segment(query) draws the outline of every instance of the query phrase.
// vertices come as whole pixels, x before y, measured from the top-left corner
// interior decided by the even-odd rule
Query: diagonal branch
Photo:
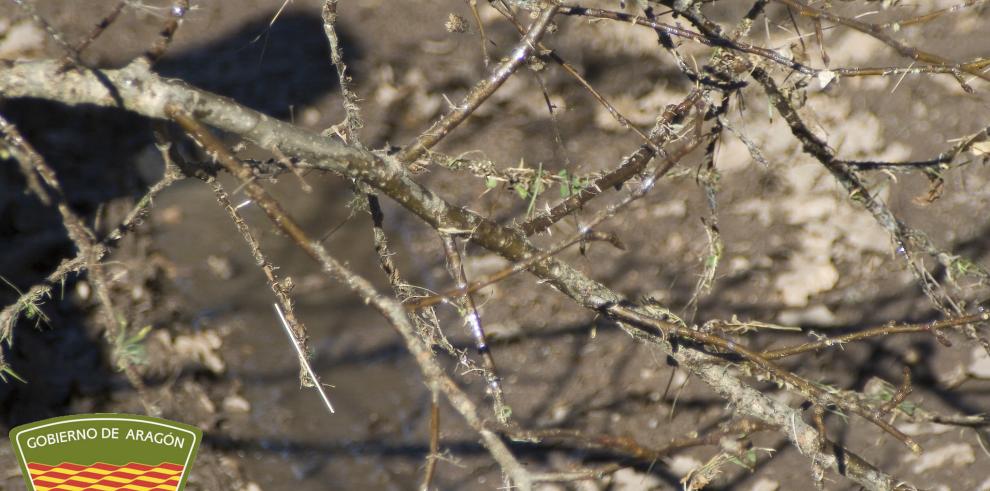
[[[440,141],[452,130],[465,120],[509,78],[536,49],[536,45],[548,29],[551,20],[559,9],[559,5],[551,5],[543,11],[533,23],[526,34],[513,49],[509,57],[494,67],[489,76],[476,84],[453,110],[436,122],[415,141],[406,147],[397,157],[399,161],[408,164],[412,163]]]
[[[778,2],[796,9],[800,15],[822,20],[827,20],[853,29],[875,38],[892,48],[900,55],[917,62],[950,68],[959,72],[964,72],[984,80],[990,82],[990,76],[978,69],[977,65],[970,63],[959,63],[937,54],[918,49],[903,43],[886,33],[881,26],[868,23],[855,19],[841,16],[809,5],[799,0],[775,0]]]
[[[205,123],[239,135],[266,148],[276,148],[307,161],[309,166],[339,173],[369,183],[432,226],[471,231],[470,240],[515,262],[541,254],[520,232],[498,225],[472,212],[450,204],[411,179],[401,164],[391,159],[383,160],[369,152],[340,144],[243,107],[226,99],[192,88],[181,82],[164,80],[149,72],[146,64],[139,61],[121,70],[102,71],[101,76],[117,86],[124,108],[154,118],[166,118],[165,105],[171,103],[173,115],[180,106],[183,112],[195,114]],[[848,465],[851,454],[843,448],[840,458],[819,445],[819,431],[804,422],[798,411],[752,387],[711,359],[710,355],[691,349],[673,350],[654,330],[641,328],[622,316],[627,303],[622,296],[563,262],[551,258],[533,265],[531,272],[584,307],[619,318],[623,329],[640,339],[660,347],[737,408],[738,412],[787,430],[788,439],[808,458],[871,489],[891,489],[895,479],[868,465]],[[93,73],[72,71],[58,74],[58,64],[50,62],[0,64],[0,93],[7,97],[37,97],[72,104],[116,105],[114,99]],[[300,247],[330,272],[363,297],[399,329],[428,379],[434,380],[444,374],[425,345],[417,338],[401,305],[380,296],[363,278],[357,277],[328,255],[320,244],[309,241],[295,223],[285,220],[280,208],[264,207],[281,229],[301,242]],[[441,383],[442,390],[473,428],[482,428],[475,405],[449,379]],[[478,430],[489,449],[507,449],[494,433]],[[255,182],[247,184],[248,194],[264,190]],[[496,457],[505,467],[507,460]]]
[[[236,159],[207,129],[177,106],[169,104],[164,110],[174,120],[223,167],[241,181],[246,194],[254,200],[278,229],[285,234],[301,249],[322,267],[325,272],[339,280],[382,314],[401,334],[427,380],[440,386],[451,403],[462,415],[470,426],[482,436],[484,444],[506,472],[521,489],[531,489],[533,479],[515,458],[502,440],[493,432],[485,427],[475,404],[444,372],[429,347],[417,334],[402,305],[393,299],[383,296],[364,278],[352,272],[329,254],[320,242],[312,240],[283,208],[254,178],[250,167]]]

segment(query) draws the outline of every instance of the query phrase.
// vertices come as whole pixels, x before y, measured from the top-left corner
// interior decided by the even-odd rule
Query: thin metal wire
[[[326,393],[320,380],[311,366],[298,342],[293,334],[287,321],[281,309],[277,303],[273,303],[274,308],[290,340],[298,355],[301,364],[307,372],[307,373],[314,382],[315,386],[331,414],[336,413]]]

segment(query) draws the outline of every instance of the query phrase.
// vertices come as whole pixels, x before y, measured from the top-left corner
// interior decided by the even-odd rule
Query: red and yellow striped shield
[[[183,489],[189,469],[202,437],[201,431],[194,427],[162,419],[139,416],[114,414],[89,414],[50,419],[17,427],[11,431],[10,440],[18,457],[29,489],[36,491],[179,491]]]

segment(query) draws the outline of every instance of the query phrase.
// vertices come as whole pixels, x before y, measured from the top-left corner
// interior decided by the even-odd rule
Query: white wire
[[[301,364],[315,384],[316,387],[331,414],[335,413],[334,409],[322,385],[310,364],[304,354],[300,345],[294,335],[282,311],[277,303],[274,303],[273,306],[290,340],[298,355]]]

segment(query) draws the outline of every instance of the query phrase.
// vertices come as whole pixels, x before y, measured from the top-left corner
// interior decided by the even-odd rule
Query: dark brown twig
[[[475,405],[445,373],[434,358],[428,346],[419,338],[400,304],[382,296],[363,278],[354,274],[347,268],[329,255],[321,244],[311,240],[301,228],[253,177],[250,167],[238,161],[207,129],[177,106],[170,104],[165,107],[166,114],[175,121],[221,165],[241,180],[244,190],[266,214],[275,226],[289,237],[302,250],[319,264],[329,274],[338,278],[374,307],[400,332],[428,382],[438,384],[452,404],[462,415],[470,426],[478,431],[491,454],[518,486],[527,490],[531,489],[533,478],[518,462],[502,441],[493,433],[485,428]]]
[[[465,120],[511,76],[535,50],[537,44],[545,33],[552,19],[559,9],[558,5],[551,5],[540,14],[530,27],[527,33],[512,50],[508,58],[499,63],[486,78],[478,82],[468,93],[462,101],[398,154],[396,159],[408,165],[412,163],[440,141],[452,130]]]
[[[814,19],[827,20],[856,30],[872,37],[882,42],[892,48],[899,54],[916,62],[940,66],[952,69],[958,72],[964,72],[990,82],[990,75],[984,73],[970,63],[959,63],[939,55],[921,50],[907,45],[895,39],[884,31],[881,26],[867,23],[854,19],[837,15],[822,9],[811,6],[799,0],[775,0],[778,2],[787,5],[796,9],[800,15],[806,16]]]
[[[623,306],[611,306],[607,312],[618,320],[634,324],[652,330],[655,334],[664,338],[675,337],[696,342],[738,355],[766,374],[780,383],[791,386],[796,391],[818,404],[831,404],[859,415],[895,438],[916,453],[921,453],[921,447],[913,439],[882,419],[877,418],[875,414],[859,405],[840,400],[818,386],[775,364],[765,357],[733,341],[659,320]]]
[[[115,5],[113,9],[97,23],[87,36],[78,42],[73,48],[75,52],[81,54],[88,46],[102,35],[118,18],[127,4],[127,0],[121,0]]]
[[[545,231],[555,223],[579,209],[609,188],[619,188],[630,179],[639,175],[656,154],[652,148],[644,145],[632,154],[624,159],[622,164],[612,171],[598,178],[590,185],[584,187],[578,192],[556,205],[546,212],[540,213],[520,225],[524,234],[528,236]],[[661,145],[663,141],[673,136],[669,125],[684,118],[700,99],[702,92],[695,90],[679,104],[669,106],[660,117],[660,121],[649,136],[656,144]],[[695,139],[686,144],[681,143],[676,149],[668,151],[661,177],[672,168],[675,163],[695,149],[701,141]]]
[[[985,313],[950,318],[930,323],[890,325],[875,327],[841,336],[821,338],[815,341],[790,347],[764,351],[760,355],[769,360],[781,359],[803,353],[822,350],[833,347],[840,347],[846,344],[878,337],[888,336],[896,334],[927,333],[966,326],[971,324],[990,321],[990,314]]]
[[[837,162],[857,170],[889,170],[893,171],[914,170],[929,168],[941,168],[951,163],[956,157],[970,149],[977,143],[990,140],[990,126],[974,134],[962,139],[950,149],[928,160],[897,162],[867,161],[837,160]]]
[[[460,308],[463,314],[465,324],[469,327],[469,331],[474,340],[477,351],[482,358],[487,389],[493,399],[496,418],[502,423],[507,423],[510,416],[510,409],[505,405],[503,391],[492,352],[487,340],[478,309],[471,292],[467,292],[468,282],[461,257],[455,238],[448,234],[441,234],[441,240],[444,252],[447,258],[448,271],[454,279],[460,290],[466,292],[459,299]]]
[[[903,379],[901,385],[886,404],[878,410],[878,418],[888,414],[900,405],[910,394],[913,391],[911,381],[911,372],[909,367],[906,366],[902,367]]]
[[[154,44],[146,51],[144,55],[148,62],[153,65],[161,59],[168,50],[183,19],[190,7],[189,0],[173,0],[173,4],[169,10],[169,14]]]
[[[119,97],[129,111],[155,118],[166,117],[165,104],[171,102],[170,113],[181,107],[202,117],[204,122],[246,138],[264,148],[276,145],[288,155],[307,162],[310,167],[338,173],[368,183],[420,218],[430,226],[469,231],[472,241],[514,262],[541,254],[519,232],[486,219],[471,211],[451,204],[417,182],[397,163],[357,148],[346,146],[260,114],[230,101],[176,82],[166,81],[147,70],[146,63],[135,63],[120,70],[104,70],[103,75],[119,92]],[[820,449],[817,443],[817,431],[804,422],[797,411],[751,386],[709,356],[694,349],[671,350],[654,329],[643,329],[631,323],[621,323],[623,329],[642,340],[656,345],[734,406],[740,415],[748,415],[787,430],[787,438],[806,456],[870,489],[891,488],[896,480],[845,449]],[[452,404],[479,433],[492,454],[509,473],[532,482],[531,476],[522,469],[495,435],[483,428],[477,415],[477,408],[444,374],[403,313],[403,307],[380,295],[362,278],[355,275],[320,248],[316,252],[324,269],[341,279],[387,318],[399,330],[427,379],[438,381]],[[60,64],[51,62],[0,63],[0,91],[7,97],[38,97],[73,104],[87,103],[113,107],[118,102],[92,73],[76,71],[60,72]],[[627,302],[622,296],[563,262],[549,258],[529,269],[539,278],[588,309],[602,313]],[[138,82],[142,87],[139,91],[124,81]],[[274,222],[279,226],[282,217],[277,215]],[[312,247],[303,247],[308,254]]]
[[[240,234],[249,247],[252,257],[265,276],[269,286],[281,307],[281,313],[292,330],[294,341],[299,344],[301,350],[309,356],[308,340],[309,336],[304,324],[295,313],[293,300],[290,295],[294,283],[290,277],[280,278],[277,272],[277,268],[262,250],[260,244],[249,226],[235,206],[231,203],[229,195],[216,179],[209,178],[205,181],[212,189],[219,205],[229,216]],[[320,382],[312,379],[300,365],[299,379],[302,385],[308,387],[317,387]]]
[[[439,399],[439,389],[432,386],[431,391],[430,418],[429,429],[430,433],[429,444],[430,450],[429,454],[426,458],[426,466],[423,481],[420,487],[420,491],[429,491],[431,485],[434,477],[437,463],[439,459],[440,422]]]
[[[473,293],[483,288],[523,271],[558,254],[565,249],[574,245],[585,241],[598,240],[613,242],[613,238],[605,234],[600,234],[592,232],[578,234],[563,241],[557,245],[548,249],[542,253],[522,261],[516,262],[511,266],[494,273],[483,279],[460,285],[436,295],[432,295],[406,302],[405,306],[408,311],[415,311],[459,298],[459,297]]]

